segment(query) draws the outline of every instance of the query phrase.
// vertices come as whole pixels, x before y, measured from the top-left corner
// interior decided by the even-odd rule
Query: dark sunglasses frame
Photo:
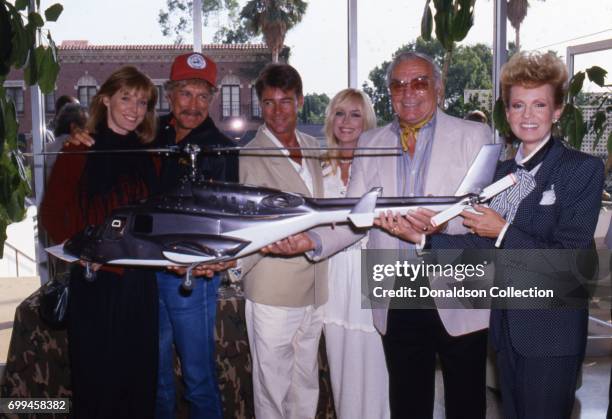
[[[402,80],[395,80],[395,79],[390,82],[389,89],[392,96],[402,95],[408,88],[420,93],[427,91],[430,86],[431,79],[427,76],[419,76],[408,81]]]

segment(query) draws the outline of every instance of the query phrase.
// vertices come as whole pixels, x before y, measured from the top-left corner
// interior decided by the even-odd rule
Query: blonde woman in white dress
[[[381,338],[373,325],[371,310],[361,308],[361,286],[360,263],[361,249],[367,239],[363,240],[330,258],[328,279],[329,297],[325,307],[324,328],[336,414],[339,419],[386,419],[390,418],[388,395],[388,378]],[[338,148],[330,151],[323,164],[325,198],[345,197],[354,151],[361,133],[376,126],[376,119],[372,105],[367,95],[357,89],[345,89],[336,94],[327,108],[324,130],[329,148]]]

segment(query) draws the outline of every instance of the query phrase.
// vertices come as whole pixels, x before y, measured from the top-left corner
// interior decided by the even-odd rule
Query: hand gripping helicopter
[[[232,260],[251,254],[276,241],[320,225],[342,223],[350,223],[358,228],[371,228],[377,215],[388,210],[404,214],[419,207],[440,211],[431,221],[434,226],[444,223],[475,204],[484,203],[516,182],[513,176],[509,175],[490,185],[501,149],[501,144],[483,145],[454,196],[422,197],[381,197],[382,187],[373,188],[359,198],[309,198],[297,194],[269,188],[238,184],[206,181],[198,175],[196,162],[200,147],[190,146],[182,150],[189,155],[192,174],[181,181],[174,190],[148,199],[140,204],[115,209],[102,225],[88,227],[63,244],[47,249],[48,252],[71,262],[79,259],[88,263],[153,267],[184,266],[188,269],[182,285],[186,288],[192,287],[191,270],[200,264]]]

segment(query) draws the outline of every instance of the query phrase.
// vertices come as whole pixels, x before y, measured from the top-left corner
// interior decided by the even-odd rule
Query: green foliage
[[[438,101],[439,106],[444,106],[445,102],[445,88],[447,81],[447,75],[455,48],[455,44],[463,40],[467,35],[473,24],[473,19],[475,0],[430,0],[426,0],[424,13],[421,22],[421,37],[427,41],[431,41],[432,23],[432,15],[435,23],[435,30],[436,38],[442,46],[445,52],[442,67],[442,72],[441,89]],[[434,12],[433,15],[430,6],[433,1]]]
[[[44,21],[42,17],[38,13],[34,12],[32,12],[28,14],[28,24],[38,28],[42,27],[44,25]]]
[[[307,8],[307,3],[303,0],[249,0],[240,12],[240,17],[245,27],[254,35],[263,35],[264,40],[268,47],[272,53],[272,61],[277,62],[284,44],[286,32],[295,26],[302,20]]]
[[[304,104],[299,114],[299,119],[301,123],[312,124],[323,124],[325,120],[325,110],[331,99],[325,94],[320,94],[314,93],[312,94],[308,94],[304,96]]]
[[[580,149],[583,137],[587,134],[587,127],[585,123],[582,111],[571,103],[567,103],[560,118],[560,127],[562,132],[571,146],[577,149]]]
[[[7,7],[4,3],[0,3],[0,79],[3,79],[7,75],[11,68],[10,63],[11,62],[10,58],[12,54],[13,47],[12,40],[12,32],[10,18]]]
[[[593,146],[593,150],[598,145],[605,130],[606,126],[606,112],[601,110],[596,112],[593,118],[592,125],[592,130],[595,135],[594,143]]]
[[[27,8],[28,4],[28,0],[16,0],[15,2],[15,6],[16,10],[21,11],[25,10]]]
[[[476,0],[433,0],[433,4],[435,11],[433,15],[433,19],[435,23],[435,29],[436,37],[440,42],[446,51],[452,50],[455,42],[459,42],[463,40],[473,25],[473,8]],[[421,28],[430,31],[420,34],[426,39],[431,38],[431,22],[424,23]],[[426,8],[423,18],[429,22],[429,10],[430,0],[426,0]]]
[[[603,87],[605,83],[605,79],[607,75],[607,71],[604,69],[598,66],[594,66],[587,69],[586,70],[589,80],[601,87]]]
[[[451,29],[452,37],[455,42],[460,42],[466,37],[474,22],[473,10],[474,11],[475,0],[459,0],[457,4],[458,9],[451,22]]]
[[[61,4],[57,3],[47,8],[44,13],[45,14],[45,18],[47,21],[54,22],[58,19],[63,10],[63,6]]]
[[[225,27],[220,28],[215,34],[213,40],[215,43],[230,44],[234,44],[245,43],[249,42],[252,38],[252,36],[246,28],[246,27],[242,25],[233,29],[229,29]]]
[[[303,0],[248,0],[241,9],[238,0],[203,0],[202,4],[203,22],[205,26],[218,28],[213,37],[213,41],[228,44],[248,42],[261,35],[272,52],[274,61],[277,61],[279,56],[285,58],[285,52],[283,48],[284,38],[287,31],[300,22],[307,8],[307,2]],[[184,42],[183,34],[191,32],[192,18],[191,11],[193,2],[189,0],[166,0],[167,8],[159,11],[158,20],[164,36],[173,37],[176,43]]]
[[[202,0],[202,11],[203,23],[206,28],[213,27],[218,28],[213,36],[214,42],[229,43],[243,43],[252,40],[252,35],[246,31],[239,18],[240,6],[238,0]],[[167,0],[165,9],[159,11],[158,20],[163,35],[167,37],[173,37],[175,43],[180,44],[185,42],[184,35],[192,33],[192,15],[193,1],[189,0]]]
[[[393,116],[389,93],[386,83],[386,72],[387,68],[390,63],[388,60],[379,65],[369,72],[369,82],[364,83],[362,87],[364,91],[371,99],[379,125],[386,123],[392,120]]]
[[[7,99],[5,90],[2,85],[11,68],[24,69],[24,79],[28,85],[39,84],[43,93],[49,93],[54,90],[56,77],[59,71],[59,64],[57,56],[57,49],[50,35],[46,37],[47,45],[36,45],[35,41],[39,36],[45,22],[42,16],[37,12],[24,13],[28,5],[28,0],[17,0],[14,5],[5,0],[0,0],[0,200],[0,258],[6,237],[5,230],[8,224],[21,220],[25,214],[24,199],[30,192],[28,178],[18,146],[18,122],[14,103]],[[63,9],[60,4],[54,4],[45,11],[45,18],[49,21],[56,21]]]
[[[494,125],[499,132],[503,137],[509,137],[511,134],[511,129],[509,124],[506,118],[505,107],[503,102],[501,98],[496,101],[494,105],[493,116],[493,121]]]
[[[600,67],[596,66],[592,66],[584,71],[577,72],[570,80],[565,106],[560,119],[560,134],[565,137],[569,144],[573,147],[580,149],[585,136],[592,133],[595,137],[593,148],[597,146],[607,126],[606,117],[606,111],[601,109],[610,101],[610,96],[608,93],[600,97],[598,107],[594,115],[590,120],[585,121],[582,113],[576,104],[580,98],[585,78],[601,87],[605,85],[605,79],[607,75],[607,71]],[[610,141],[608,141],[608,151],[612,152],[610,145]]]
[[[479,103],[473,100],[465,104],[463,96],[464,89],[492,89],[491,77],[492,59],[492,50],[483,43],[469,46],[458,46],[454,53],[453,60],[448,70],[445,101],[447,113],[461,117],[467,112],[477,109],[490,113],[491,109],[480,109]],[[370,72],[369,81],[363,84],[364,91],[370,96],[380,123],[384,123],[392,120],[393,114],[386,84],[386,70],[391,61],[385,61]],[[419,37],[417,40],[400,48],[395,52],[394,56],[405,51],[411,51],[423,53],[433,58],[439,66],[444,60],[445,51],[438,40],[426,41]]]
[[[575,97],[582,89],[584,83],[585,77],[585,72],[579,72],[574,75],[570,81],[568,91],[568,99],[570,103],[573,103]]]
[[[427,0],[425,6],[423,16],[421,22],[421,37],[426,41],[431,41],[431,35],[433,28],[433,16],[431,10],[429,6],[430,0]]]
[[[48,35],[48,40],[50,47],[45,49],[41,54],[40,60],[38,62],[38,66],[37,70],[39,75],[38,83],[43,94],[51,93],[55,88],[55,83],[60,69],[57,54],[57,49],[50,35]]]

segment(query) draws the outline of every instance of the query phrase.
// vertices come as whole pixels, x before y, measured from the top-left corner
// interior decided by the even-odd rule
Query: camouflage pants
[[[0,381],[0,397],[41,397],[54,398],[71,396],[67,336],[65,330],[55,330],[42,323],[38,315],[39,295],[38,290],[21,303],[16,311],[7,363],[4,375]],[[253,397],[251,375],[251,361],[244,317],[244,300],[239,292],[232,288],[221,288],[219,297],[216,330],[216,352],[217,370],[225,418],[253,418]],[[320,381],[320,393],[317,419],[335,418],[327,362],[322,337],[319,355]],[[179,390],[177,396],[179,400],[177,417],[186,418],[188,414],[187,402],[182,401],[182,382],[180,374],[180,365],[177,357],[175,372]],[[43,415],[50,418],[54,415]]]

